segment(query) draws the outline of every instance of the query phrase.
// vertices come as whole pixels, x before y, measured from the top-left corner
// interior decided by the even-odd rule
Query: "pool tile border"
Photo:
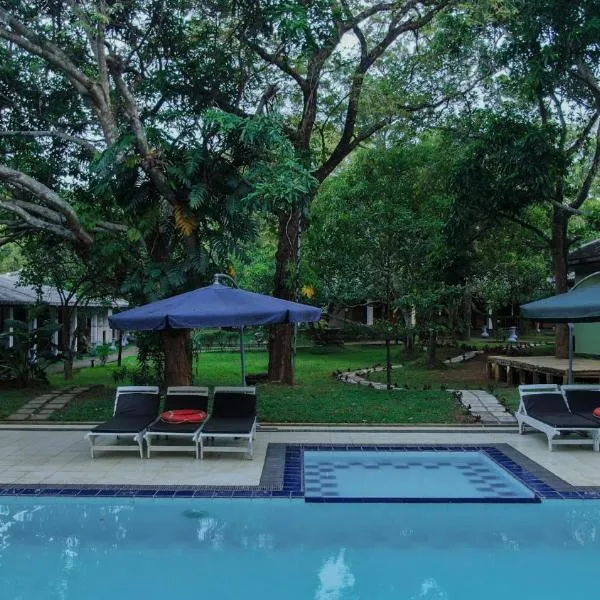
[[[165,498],[278,498],[295,499],[304,498],[303,465],[303,450],[436,451],[481,451],[536,494],[536,501],[547,499],[600,499],[600,487],[577,487],[569,484],[507,444],[480,445],[468,444],[429,445],[425,444],[400,445],[362,444],[299,444],[269,443],[259,486],[128,485],[91,484],[30,484],[24,485],[0,484],[0,496],[74,497]],[[365,503],[380,502],[409,503],[416,502],[439,503],[460,503],[466,501],[454,499],[435,499],[361,498],[343,499],[335,498],[335,502],[354,502]],[[515,503],[515,499],[480,499],[484,503]],[[313,498],[305,500],[312,502],[332,502],[327,498]]]

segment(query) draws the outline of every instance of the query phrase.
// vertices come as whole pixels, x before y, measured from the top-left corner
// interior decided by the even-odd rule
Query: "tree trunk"
[[[63,356],[63,367],[65,380],[73,380],[73,353],[71,349],[72,338],[71,325],[71,312],[68,307],[64,306],[62,308],[62,332],[61,349]]]
[[[385,340],[386,344],[386,375],[387,389],[390,390],[392,389],[392,372],[391,353],[390,340],[388,335]]]
[[[568,216],[566,212],[555,206],[553,214],[552,227],[552,251],[553,269],[555,281],[555,290],[557,294],[568,292],[568,282],[567,278],[568,270],[568,240],[567,236]],[[557,325],[555,340],[556,348],[555,353],[558,358],[567,358],[569,354],[569,342],[568,327],[564,324]]]
[[[165,377],[167,386],[187,386],[192,385],[192,365],[191,336],[189,330],[177,329],[171,329],[163,331],[163,340],[165,355]]]
[[[274,296],[280,298],[292,301],[296,299],[298,246],[301,214],[299,210],[279,216],[279,236],[276,257],[276,270],[274,284]],[[269,380],[291,385],[294,383],[293,363],[293,324],[282,324],[271,327],[269,335],[269,355],[268,376]]]
[[[436,360],[437,338],[437,332],[434,328],[430,332],[430,337],[428,347],[428,364],[430,368],[436,368]]]
[[[462,339],[468,342],[471,337],[472,307],[472,295],[470,287],[467,285],[465,285],[463,300],[463,312],[464,326],[462,330]]]
[[[123,331],[119,329],[118,342],[118,354],[117,363],[118,367],[122,367],[122,355],[123,335]]]

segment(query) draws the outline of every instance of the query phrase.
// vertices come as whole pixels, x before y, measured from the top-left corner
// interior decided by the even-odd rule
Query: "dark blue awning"
[[[521,306],[521,316],[537,321],[575,323],[600,321],[600,283],[583,287],[576,287],[568,293],[561,294],[526,304]]]
[[[134,308],[112,316],[109,321],[112,328],[124,330],[153,331],[168,329],[191,329],[211,327],[238,327],[319,321],[322,313],[319,308],[226,286],[219,283],[215,283],[209,286]]]

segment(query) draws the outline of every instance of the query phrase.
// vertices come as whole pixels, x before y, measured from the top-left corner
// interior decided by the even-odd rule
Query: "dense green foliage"
[[[310,3],[269,0],[195,2],[183,0],[53,2],[0,0],[0,269],[26,265],[24,278],[37,285],[48,282],[52,265],[69,272],[62,285],[74,289],[82,271],[101,288],[138,304],[205,284],[215,271],[237,272],[242,283],[255,290],[332,306],[378,301],[385,307],[383,333],[388,336],[392,321],[404,327],[415,310],[417,328],[434,346],[437,333],[468,335],[471,297],[485,310],[512,306],[547,292],[546,280],[552,273],[557,291],[567,290],[567,252],[574,243],[595,237],[598,227],[597,175],[600,165],[600,6],[593,0],[484,0],[443,0],[384,2],[318,0]],[[289,328],[270,337],[272,379],[290,382],[292,336]],[[153,339],[154,351],[163,352],[162,340]],[[16,251],[1,246],[18,243]]]

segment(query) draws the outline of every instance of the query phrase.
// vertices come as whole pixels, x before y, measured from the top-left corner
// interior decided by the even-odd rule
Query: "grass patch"
[[[447,423],[464,421],[466,415],[456,404],[452,395],[435,385],[431,372],[426,369],[418,369],[411,375],[413,384],[410,389],[403,391],[381,391],[339,382],[332,375],[337,370],[354,370],[365,367],[384,364],[385,350],[381,347],[348,346],[344,348],[330,347],[307,348],[299,350],[296,359],[296,385],[291,387],[270,384],[258,385],[258,419],[263,422],[350,423]],[[52,414],[51,421],[103,421],[112,414],[116,384],[112,376],[117,368],[114,364],[76,370],[73,381],[65,382],[60,374],[51,375],[52,388],[76,385],[92,385],[97,386],[77,399],[62,411]],[[194,378],[197,385],[240,385],[240,358],[238,353],[231,352],[215,353],[202,353],[194,368]],[[266,372],[268,357],[266,352],[249,352],[246,361],[248,374]],[[393,362],[402,362],[403,358],[400,348],[393,348]],[[135,359],[130,357],[124,362],[131,368],[135,367]],[[456,377],[460,382],[460,374],[457,368]]]

